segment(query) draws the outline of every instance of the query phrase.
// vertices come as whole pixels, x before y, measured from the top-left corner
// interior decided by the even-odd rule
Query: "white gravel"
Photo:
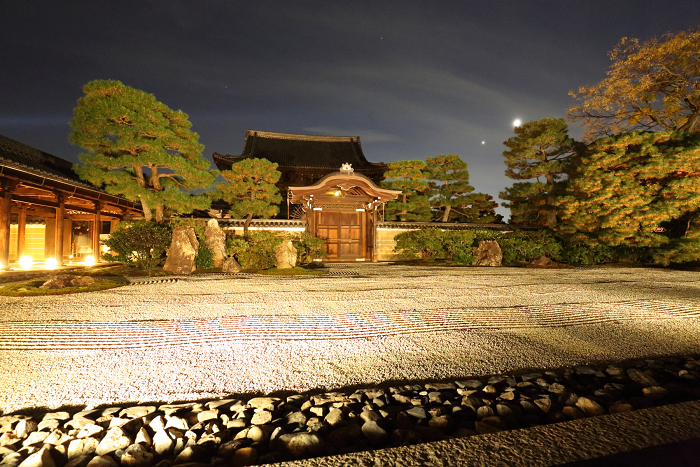
[[[333,271],[347,274],[330,277],[180,276],[165,280],[152,280],[109,291],[64,296],[0,299],[0,409],[6,413],[24,408],[42,406],[53,409],[61,406],[192,400],[240,394],[339,388],[352,385],[369,386],[391,381],[443,379],[663,355],[700,353],[700,273],[632,268],[599,268],[567,270],[417,267],[378,264],[335,267]]]

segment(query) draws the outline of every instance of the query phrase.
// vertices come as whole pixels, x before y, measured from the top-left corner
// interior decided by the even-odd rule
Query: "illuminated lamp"
[[[94,256],[90,255],[85,258],[84,263],[87,266],[92,266],[95,264],[95,260]]]
[[[26,255],[21,257],[20,258],[18,262],[23,269],[30,269],[33,263],[33,261],[31,257]]]
[[[45,268],[51,270],[56,269],[57,267],[57,260],[54,258],[47,258],[45,262]]]

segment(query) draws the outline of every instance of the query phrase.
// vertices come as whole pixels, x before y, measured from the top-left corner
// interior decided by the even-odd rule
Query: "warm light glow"
[[[516,127],[517,127],[521,126],[521,122],[522,123],[520,119],[515,119],[513,122],[513,126]]]
[[[47,258],[45,262],[45,268],[48,269],[52,270],[57,268],[57,260],[54,258]]]
[[[31,257],[26,255],[21,257],[20,258],[18,262],[23,269],[30,269],[33,263],[33,261]]]
[[[84,264],[87,266],[92,266],[95,264],[95,260],[94,256],[87,256],[84,261]]]

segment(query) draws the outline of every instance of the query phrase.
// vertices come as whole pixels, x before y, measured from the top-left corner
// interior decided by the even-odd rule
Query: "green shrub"
[[[414,230],[403,232],[395,236],[396,246],[395,244],[394,251],[399,253],[403,258],[412,259],[419,257],[425,261],[429,261],[444,258],[444,241],[442,231],[436,228],[427,228],[429,229]]]
[[[312,236],[308,232],[304,232],[299,235],[294,236],[292,239],[293,244],[297,250],[297,262],[300,264],[306,264],[311,262],[315,259],[324,259],[327,255],[324,241]]]
[[[504,233],[498,241],[503,253],[503,261],[506,263],[529,262],[541,256],[545,256],[549,258],[557,261],[561,260],[561,253],[562,247],[561,243],[551,231],[542,229],[544,230],[524,231],[516,231]]]
[[[463,264],[471,264],[473,260],[473,246],[475,235],[472,231],[463,230],[461,231],[445,231],[441,232],[441,235],[443,243],[443,248],[445,259],[454,261]]]
[[[163,262],[165,254],[171,242],[172,231],[169,225],[146,221],[137,222],[120,222],[115,230],[111,231],[110,238],[102,243],[110,248],[110,252],[104,254],[103,259],[107,261],[116,261],[137,266],[141,268],[153,269],[157,267]]]
[[[227,239],[227,254],[235,257],[243,269],[262,270],[276,267],[276,250],[283,241],[283,236],[275,232],[265,231],[250,231],[247,240],[242,236],[237,236]]]
[[[197,269],[209,269],[214,268],[214,253],[204,242],[200,240],[198,252],[195,258],[195,265]]]

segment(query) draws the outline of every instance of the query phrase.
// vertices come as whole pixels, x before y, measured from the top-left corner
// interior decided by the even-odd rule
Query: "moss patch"
[[[33,296],[57,295],[96,291],[109,289],[127,285],[128,281],[122,278],[97,279],[94,283],[84,287],[69,287],[54,289],[44,289],[38,288],[46,281],[42,280],[36,280],[10,284],[0,288],[0,296],[10,296],[14,297]]]

